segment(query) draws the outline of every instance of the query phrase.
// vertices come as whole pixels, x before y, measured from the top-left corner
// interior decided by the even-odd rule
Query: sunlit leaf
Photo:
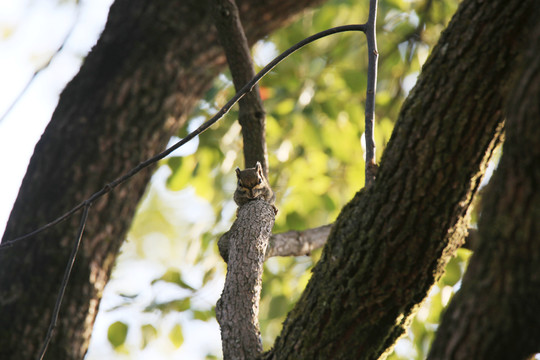
[[[184,340],[182,328],[183,327],[179,324],[175,324],[169,333],[169,338],[173,345],[177,348],[178,348],[183,344]]]
[[[285,99],[284,101],[280,102],[278,106],[274,109],[277,115],[286,115],[288,114],[294,109],[295,105],[295,101],[292,99]]]
[[[214,312],[213,310],[202,311],[200,310],[195,310],[194,312],[193,310],[193,315],[194,319],[200,320],[203,321],[207,321],[215,317]]]
[[[426,320],[427,322],[434,323],[438,323],[439,317],[440,319],[441,312],[443,309],[442,298],[442,294],[439,290],[439,292],[432,296],[430,300],[431,305],[429,310],[429,314]]]
[[[157,329],[152,325],[150,324],[145,324],[141,326],[142,344],[141,348],[145,348],[148,344],[148,343],[157,337],[158,333]]]
[[[454,257],[448,263],[446,267],[445,273],[442,279],[441,284],[451,286],[455,285],[461,278],[462,274],[461,268],[460,265],[460,260]]]

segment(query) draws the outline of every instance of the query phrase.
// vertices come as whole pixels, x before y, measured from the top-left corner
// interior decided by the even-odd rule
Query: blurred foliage
[[[363,142],[367,60],[365,39],[362,33],[344,33],[323,39],[298,51],[275,68],[260,84],[267,113],[267,139],[270,169],[270,182],[277,195],[276,205],[280,209],[273,232],[300,230],[332,222],[346,203],[364,184]],[[194,321],[215,322],[214,305],[222,287],[225,265],[218,255],[216,244],[220,234],[227,230],[233,221],[236,207],[232,199],[236,184],[234,170],[236,166],[243,167],[241,131],[237,121],[237,110],[233,109],[226,117],[199,138],[197,148],[189,154],[175,155],[163,161],[161,167],[166,173],[166,187],[155,180],[139,209],[128,239],[137,256],[161,263],[162,269],[149,285],[153,289],[161,286],[172,287],[179,293],[165,300],[160,299],[157,289],[144,303],[142,311],[165,317],[172,312],[180,312]],[[456,0],[380,0],[379,5],[378,30],[379,62],[376,107],[376,143],[378,160],[389,139],[401,105],[414,83],[428,54],[457,7]],[[310,278],[311,268],[321,255],[319,250],[306,257],[269,259],[265,265],[260,310],[261,331],[265,348],[270,347],[281,328],[282,323]],[[366,22],[369,1],[333,0],[301,16],[298,20],[257,44],[254,49],[257,66],[262,67],[280,52],[309,35],[334,26]],[[407,337],[402,340],[390,359],[424,358],[441,312],[458,286],[469,254],[460,250],[457,257],[450,261],[445,275],[434,288],[411,324]],[[227,73],[218,78],[194,112],[190,125],[190,131],[212,115],[235,93]],[[178,323],[162,332],[157,324],[141,324],[143,348],[163,333],[177,349],[184,344],[185,325]],[[120,326],[115,323],[108,337],[112,345],[123,343]],[[125,298],[122,306],[133,304],[137,299]],[[210,288],[213,295],[201,302]],[[188,130],[183,128],[177,136],[185,136]],[[216,358],[219,354],[208,353],[207,358]]]

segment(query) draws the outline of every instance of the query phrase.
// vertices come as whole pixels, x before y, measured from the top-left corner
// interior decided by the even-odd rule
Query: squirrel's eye
[[[241,182],[242,181],[238,181],[238,186],[243,187],[243,186]]]
[[[260,178],[258,178],[258,184],[261,184],[262,183],[262,179]]]

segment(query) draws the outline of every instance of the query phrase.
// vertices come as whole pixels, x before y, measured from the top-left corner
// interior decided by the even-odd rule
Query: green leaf
[[[348,87],[354,92],[358,92],[365,91],[366,85],[366,77],[357,69],[342,69],[342,75]]]
[[[110,325],[107,333],[107,337],[112,346],[116,348],[124,344],[127,336],[128,329],[128,325],[122,322],[118,321]]]
[[[186,157],[173,157],[168,160],[168,166],[171,168],[172,172],[167,181],[167,185],[171,190],[176,191],[180,190],[186,187],[189,183],[192,177],[195,170],[197,164],[193,156],[188,156]]]
[[[291,229],[297,229],[305,227],[304,219],[303,218],[298,212],[294,211],[289,213],[286,216],[286,220],[287,226]]]
[[[208,282],[209,281],[214,278],[216,269],[217,268],[213,267],[206,271],[203,277],[203,282],[202,280],[203,285],[207,284]]]
[[[142,342],[142,347],[143,349],[147,346],[149,342],[156,338],[158,333],[157,329],[152,325],[150,324],[145,324],[141,326]]]
[[[177,348],[178,348],[183,344],[184,340],[183,334],[182,327],[180,324],[176,324],[171,330],[169,333],[169,338],[173,345]]]
[[[153,280],[152,283],[153,284],[159,281],[163,281],[176,284],[177,285],[184,289],[190,290],[192,291],[196,291],[196,289],[195,289],[183,281],[182,278],[180,271],[179,271],[175,269],[169,269],[163,276],[158,279]]]
[[[439,291],[430,298],[430,301],[431,305],[429,309],[429,314],[426,320],[426,322],[435,324],[439,321],[441,313],[443,309],[442,300],[442,296],[441,291]]]
[[[462,273],[460,265],[460,261],[458,258],[454,257],[448,263],[446,267],[446,271],[441,281],[442,285],[444,286],[445,285],[452,286],[454,285],[461,279]]]
[[[293,110],[296,104],[296,102],[292,99],[285,99],[276,106],[274,110],[277,115],[286,115],[290,114]]]
[[[212,310],[203,311],[199,310],[194,310],[193,313],[194,319],[200,320],[203,321],[207,321],[213,318],[214,318],[214,311]]]

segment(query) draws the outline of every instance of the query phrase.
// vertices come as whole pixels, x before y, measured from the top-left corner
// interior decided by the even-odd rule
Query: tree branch
[[[260,335],[258,315],[259,315],[259,301],[262,284],[263,265],[268,242],[275,219],[273,207],[263,200],[256,200],[247,203],[239,208],[238,217],[233,224],[230,230],[220,238],[218,245],[221,253],[227,263],[227,272],[224,289],[216,307],[216,318],[221,327],[223,354],[224,359],[255,359],[262,351],[262,341]]]
[[[365,161],[365,180],[366,186],[370,186],[374,182],[376,175],[376,168],[374,129],[375,111],[375,102],[377,74],[378,54],[376,38],[376,30],[377,0],[370,0],[368,20],[366,24],[366,32],[368,55],[368,69],[365,112],[365,144],[366,148]]]
[[[219,39],[224,49],[235,88],[237,92],[255,76],[255,72],[247,39],[242,26],[238,10],[234,0],[216,0],[211,5]],[[262,164],[265,175],[268,179],[268,164],[265,134],[265,112],[259,91],[258,85],[254,85],[251,89],[239,102],[239,122],[242,128],[244,142],[243,147],[245,167],[254,167],[257,161]]]
[[[323,226],[302,231],[290,231],[283,233],[271,235],[269,246],[266,255],[266,259],[275,256],[297,256],[308,255],[313,251],[323,246],[326,242],[333,224],[329,224]]]
[[[308,255],[313,251],[322,247],[326,244],[329,234],[334,223],[301,231],[292,230],[284,233],[274,234],[270,237],[269,245],[266,254],[266,259],[276,256],[299,256]],[[468,233],[462,246],[462,248],[474,251],[476,245],[478,240],[478,231],[470,227],[467,231]]]

